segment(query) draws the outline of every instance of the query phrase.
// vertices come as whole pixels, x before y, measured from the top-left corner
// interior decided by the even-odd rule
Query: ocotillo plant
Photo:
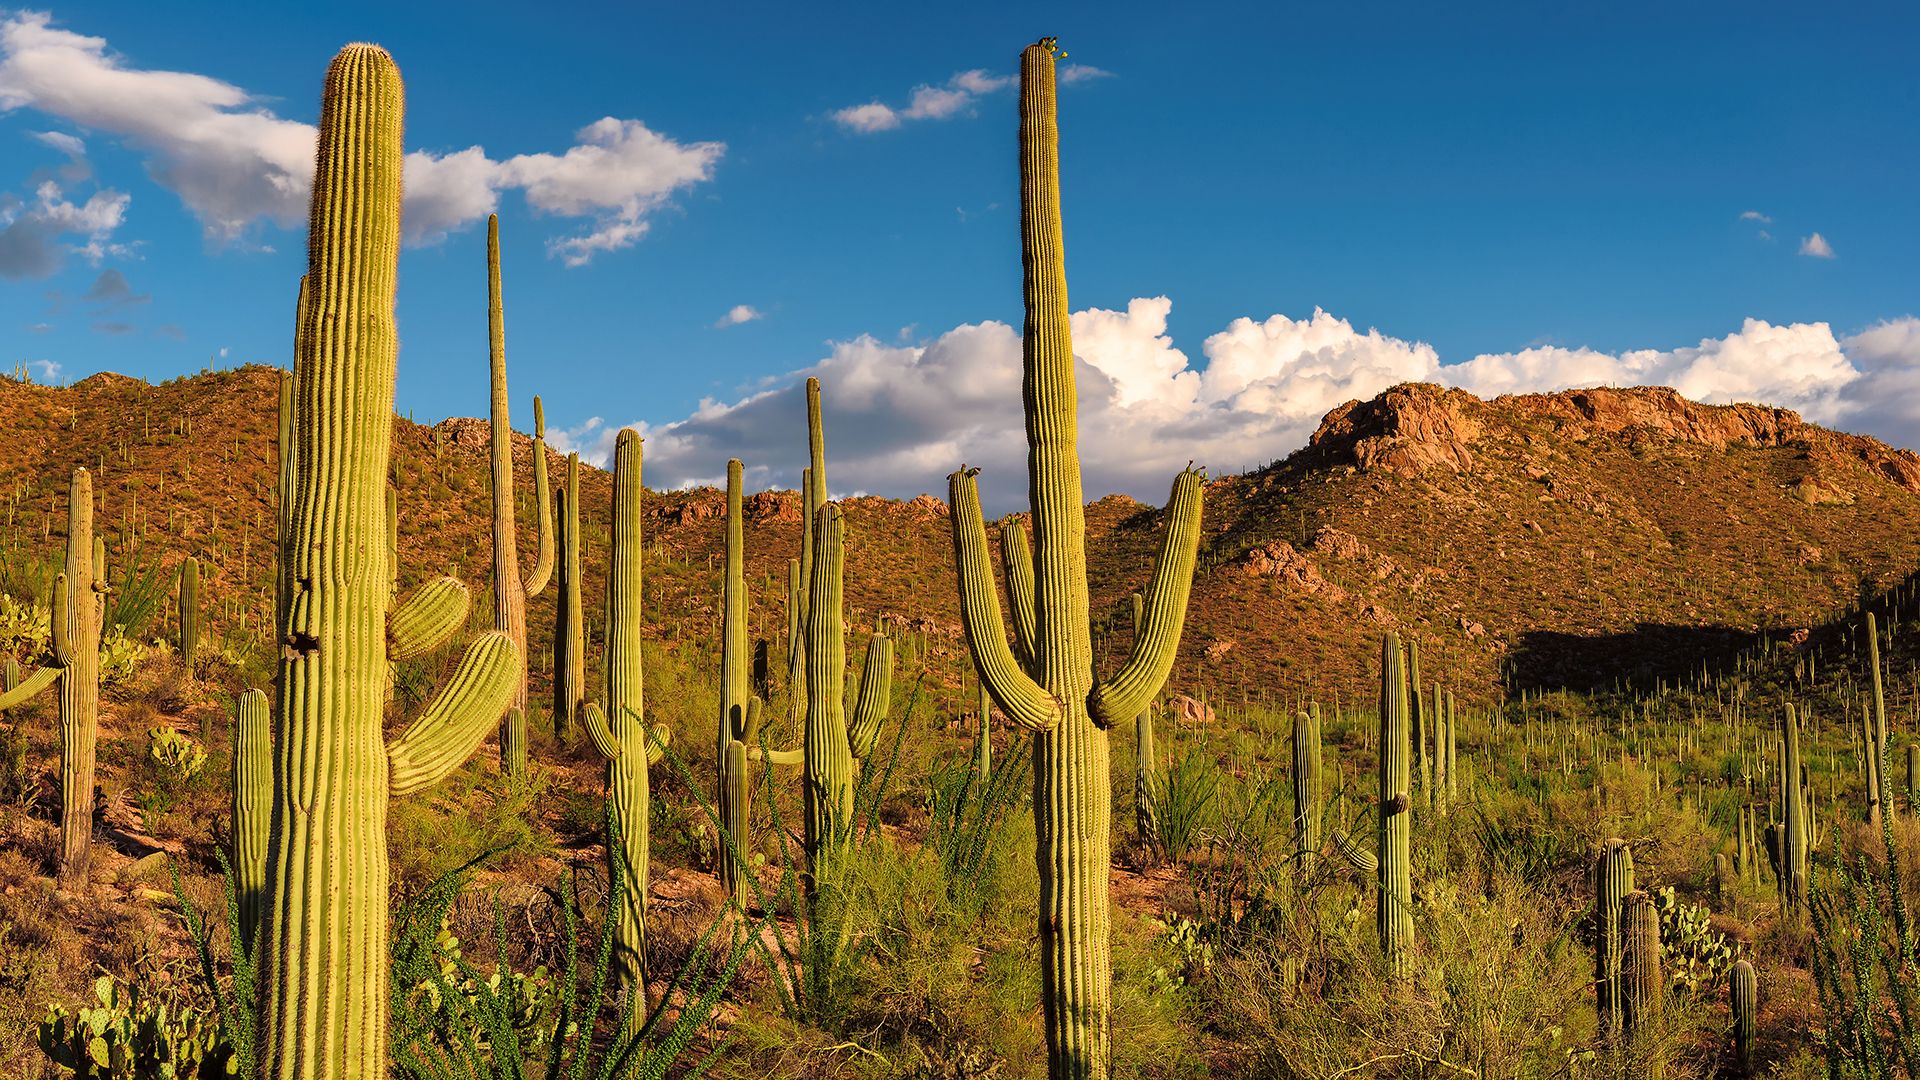
[[[504,331],[497,215],[489,215],[486,246],[491,397],[491,454],[494,628],[506,634],[521,657],[527,657],[526,602],[544,590],[553,569],[554,551],[544,437],[544,417],[539,398],[534,398],[535,434],[531,451],[537,507],[537,543],[535,563],[523,582],[519,564],[513,483],[512,440],[504,350]],[[523,666],[512,701],[500,724],[499,739],[502,770],[516,776],[524,767],[526,749],[525,712],[528,702],[527,676]]]
[[[99,650],[106,591],[103,550],[93,533],[93,502],[91,476],[85,468],[73,471],[69,492],[68,545],[64,572],[57,575],[52,589],[51,639],[54,662],[23,679],[16,678],[0,697],[0,711],[22,703],[58,682],[57,694],[61,745],[61,859],[58,878],[63,888],[83,888],[88,882],[93,824],[95,751],[99,688]]]
[[[1033,757],[1044,1024],[1052,1078],[1106,1077],[1111,1073],[1110,848],[1109,726],[1145,709],[1166,678],[1176,652],[1198,547],[1202,492],[1201,475],[1189,469],[1176,480],[1167,510],[1167,534],[1145,597],[1145,616],[1132,653],[1112,679],[1097,683],[1093,667],[1083,504],[1077,448],[1077,404],[1060,218],[1054,46],[1047,38],[1022,53],[1019,144],[1026,321],[1023,339],[1023,380],[1037,584],[1030,612],[1014,596],[1016,634],[1036,629],[1021,645],[1031,662],[1024,664],[1004,639],[974,472],[964,468],[950,476],[950,502],[964,631],[996,703],[1011,721],[1036,732]]]
[[[1293,791],[1295,804],[1294,827],[1296,851],[1306,855],[1320,851],[1320,808],[1322,785],[1322,741],[1319,711],[1317,704],[1310,709],[1296,712],[1292,728]]]
[[[840,507],[831,503],[821,506],[814,531],[815,553],[805,641],[808,697],[804,741],[805,844],[813,881],[825,879],[827,865],[849,841],[853,824],[855,782],[859,764],[870,755],[890,706],[893,643],[878,629],[870,640],[856,698],[847,698],[845,627],[843,612],[844,524]]]
[[[384,1075],[387,1069],[389,868],[385,834],[388,799],[427,788],[469,756],[512,699],[522,659],[506,635],[491,632],[474,641],[447,686],[394,741],[383,741],[383,715],[390,647],[422,647],[395,638],[407,605],[390,614],[385,529],[396,348],[394,292],[400,231],[403,91],[398,70],[384,49],[350,44],[330,65],[323,94],[308,247],[308,293],[295,363],[291,486],[282,492],[280,535],[288,537],[288,599],[278,673],[279,706],[260,1004],[262,1076],[275,1080]],[[436,605],[465,597],[464,589],[423,592]],[[416,625],[449,626],[445,619],[420,619]]]
[[[1613,838],[1599,846],[1592,867],[1592,880],[1595,897],[1594,930],[1596,1006],[1602,1036],[1609,1041],[1615,1041],[1623,1030],[1624,1014],[1623,958],[1623,905],[1628,894],[1634,891],[1634,870],[1631,846],[1624,840]]]
[[[561,499],[561,510],[555,523],[559,548],[555,638],[553,647],[554,731],[557,741],[566,742],[586,694],[584,620],[581,592],[579,480],[579,457],[577,453],[569,453]]]
[[[1743,959],[1735,962],[1728,974],[1728,987],[1734,1049],[1734,1061],[1738,1076],[1751,1075],[1754,1062],[1754,1045],[1756,1030],[1757,980],[1755,970],[1747,960]]]
[[[182,562],[179,574],[177,597],[177,610],[179,630],[179,653],[182,664],[190,675],[194,671],[200,633],[200,579],[198,559],[189,555]]]
[[[1658,1026],[1664,992],[1661,971],[1661,949],[1658,913],[1651,894],[1636,888],[1624,898],[1621,916],[1623,1032],[1628,1041],[1639,1041],[1654,1033]]]
[[[1411,874],[1411,788],[1409,705],[1401,645],[1395,632],[1383,636],[1381,689],[1379,702],[1378,799],[1376,854],[1379,874],[1376,919],[1378,936],[1389,968],[1399,979],[1411,974],[1413,929]]]
[[[265,899],[273,799],[272,754],[270,706],[265,692],[252,688],[239,695],[236,705],[231,776],[234,887],[239,919],[236,935],[240,944],[250,955],[254,951]]]
[[[662,756],[669,736],[665,725],[644,725],[642,642],[643,549],[641,529],[643,502],[641,438],[633,429],[621,429],[615,440],[612,518],[605,615],[605,711],[589,701],[581,710],[582,725],[608,764],[608,793],[618,820],[623,865],[636,886],[623,892],[613,943],[614,970],[620,987],[630,996],[645,994],[645,889],[637,884],[646,881],[650,855],[650,765]],[[631,1013],[637,1025],[647,1012],[637,1003]]]
[[[717,794],[721,822],[738,823],[744,828],[749,820],[748,806],[733,806],[733,800],[750,800],[751,783],[735,783],[730,771],[733,763],[729,747],[738,740],[742,745],[741,766],[745,767],[744,755],[750,676],[747,624],[747,592],[744,574],[744,540],[742,506],[742,463],[736,458],[727,463],[725,563],[722,592],[721,676],[716,738]],[[736,900],[745,895],[744,868],[736,864],[723,843],[719,852],[720,882]],[[744,843],[744,836],[736,836],[736,843]]]

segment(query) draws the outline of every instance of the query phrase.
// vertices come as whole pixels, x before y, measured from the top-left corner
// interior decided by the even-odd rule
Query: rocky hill
[[[1409,384],[1329,413],[1307,447],[1271,468],[1210,483],[1205,546],[1175,688],[1237,695],[1366,694],[1373,635],[1392,625],[1424,642],[1429,674],[1483,700],[1514,684],[1586,687],[1623,677],[1681,672],[1762,630],[1799,628],[1920,566],[1920,457],[1867,438],[1828,431],[1779,408],[1697,405],[1664,388],[1598,389],[1481,400],[1461,391]],[[60,389],[0,379],[0,481],[9,564],[45,564],[60,544],[68,470],[81,463],[96,471],[97,512],[118,576],[129,566],[163,573],[190,552],[203,559],[213,633],[240,654],[258,647],[269,609],[277,372],[258,365],[152,385],[106,374]],[[400,419],[394,429],[403,583],[452,570],[483,591],[489,558],[486,424],[470,419],[427,427]],[[867,497],[849,501],[849,615],[859,622],[888,614],[925,631],[950,680],[963,669],[945,505],[926,497],[904,502]],[[651,497],[648,616],[666,642],[708,640],[715,631],[724,499],[710,488]],[[1160,527],[1156,509],[1113,495],[1088,507],[1095,613],[1116,656],[1125,648],[1127,594],[1144,583]],[[800,509],[792,491],[750,495],[746,523],[754,634],[778,642],[784,626],[785,560],[799,549]],[[598,596],[610,488],[605,473],[583,469],[586,596]],[[519,441],[522,545],[531,560],[532,494],[526,440]],[[536,643],[552,624],[552,590],[529,609]]]

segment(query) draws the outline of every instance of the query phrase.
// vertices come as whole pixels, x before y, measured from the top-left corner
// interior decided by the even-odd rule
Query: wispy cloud
[[[764,314],[752,306],[745,304],[740,304],[733,307],[713,324],[717,328],[725,328],[739,325],[764,318]]]
[[[246,89],[202,74],[134,67],[104,40],[56,27],[48,13],[24,11],[0,20],[0,114],[26,108],[117,137],[146,153],[149,175],[182,198],[215,243],[243,243],[262,221],[291,229],[303,223],[310,189],[316,132],[311,124],[279,117]],[[599,253],[632,246],[647,230],[647,216],[678,190],[708,179],[726,147],[718,142],[681,143],[648,129],[640,120],[605,117],[577,131],[574,145],[559,153],[532,153],[494,160],[478,145],[448,153],[417,150],[406,155],[406,233],[412,243],[431,243],[495,210],[502,190],[520,189],[535,212],[588,220],[587,231],[550,239],[548,254],[576,267]]]
[[[1824,259],[1832,259],[1836,257],[1834,250],[1829,242],[1817,231],[1802,239],[1799,249],[1799,254],[1806,256]]]
[[[921,84],[911,91],[905,104],[896,106],[877,100],[836,110],[830,116],[840,126],[856,133],[867,134],[896,129],[909,121],[946,119],[969,111],[977,99],[1013,87],[1018,79],[1014,74],[996,74],[983,69],[972,69],[954,74],[943,84]],[[1061,67],[1055,78],[1059,84],[1071,84],[1107,76],[1112,73],[1087,65],[1074,64]]]
[[[1773,224],[1773,217],[1756,210],[1747,210],[1740,214],[1740,220],[1745,221],[1750,221],[1762,224]]]
[[[107,255],[127,254],[128,247],[111,239],[124,222],[131,196],[111,189],[96,190],[80,203],[68,198],[59,182],[47,179],[39,184],[30,200],[0,192],[0,279],[44,278],[56,272],[71,253],[96,264]]]

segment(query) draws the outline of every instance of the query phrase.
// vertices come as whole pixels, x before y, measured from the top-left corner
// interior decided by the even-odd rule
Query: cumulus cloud
[[[1920,318],[1893,319],[1841,341],[1826,323],[1775,324],[1749,319],[1735,332],[1679,348],[1609,352],[1580,348],[1533,348],[1445,363],[1431,345],[1354,325],[1318,308],[1307,317],[1239,318],[1202,341],[1203,363],[1196,363],[1168,336],[1169,298],[1135,298],[1122,310],[1089,309],[1072,314],[1085,493],[1091,498],[1114,490],[1157,503],[1175,472],[1191,459],[1219,471],[1240,471],[1279,459],[1304,445],[1324,414],[1347,400],[1364,399],[1403,381],[1429,381],[1458,386],[1484,397],[1597,385],[1672,385],[1691,398],[1714,403],[1755,401],[1795,408],[1810,420],[1905,442],[1920,419]],[[793,446],[804,445],[804,378],[820,377],[831,456],[828,485],[836,496],[868,491],[897,496],[943,491],[943,476],[963,463],[983,467],[982,492],[992,513],[1023,506],[1026,482],[1019,331],[1002,322],[964,324],[917,345],[865,336],[832,344],[826,356],[734,401],[706,400],[685,419],[632,424],[647,438],[649,482],[669,488],[717,481],[728,457],[742,458],[752,487],[796,486]],[[556,444],[604,463],[618,429],[597,418],[553,437]]]
[[[255,96],[230,83],[195,73],[136,68],[110,49],[106,40],[55,27],[47,13],[24,11],[0,19],[0,113],[30,109],[118,137],[145,153],[152,179],[179,195],[216,243],[239,243],[259,222],[297,228],[307,211],[316,134],[313,125],[277,116]],[[418,149],[406,155],[406,237],[413,243],[430,243],[493,212],[503,190],[520,189],[537,212],[593,219],[588,233],[551,240],[548,251],[570,266],[635,243],[646,230],[645,215],[680,188],[707,179],[725,147],[718,143],[682,144],[649,130],[641,121],[608,118],[582,128],[573,147],[562,153],[524,154],[496,162],[479,146],[446,153]]]
[[[50,179],[39,184],[31,200],[0,192],[0,279],[44,278],[59,270],[68,254],[76,254],[95,264],[109,254],[125,254],[128,248],[111,240],[124,221],[131,196],[111,189],[96,190],[80,203],[67,198],[60,184]]]
[[[1799,249],[1799,254],[1816,258],[1829,259],[1835,258],[1835,253],[1830,243],[1817,231],[1802,239]]]
[[[840,109],[829,114],[836,123],[853,132],[866,134],[897,129],[908,121],[945,119],[968,111],[977,99],[1014,86],[1018,78],[1012,74],[995,74],[982,69],[972,69],[954,74],[943,84],[921,84],[911,91],[905,105],[895,106],[877,100]],[[1057,84],[1068,85],[1108,76],[1112,73],[1089,65],[1063,65],[1056,74]]]
[[[61,376],[63,369],[61,364],[55,361],[44,359],[29,362],[30,366],[40,372],[40,382],[51,385],[57,383]]]
[[[739,325],[764,318],[764,314],[749,304],[740,304],[733,307],[714,324],[716,328],[725,328]]]

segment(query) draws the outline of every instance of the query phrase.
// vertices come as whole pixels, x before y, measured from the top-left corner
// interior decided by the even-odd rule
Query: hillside
[[[1390,626],[1426,644],[1431,675],[1487,700],[1504,685],[1590,687],[1624,676],[1679,673],[1766,630],[1802,628],[1920,566],[1920,457],[1874,440],[1825,430],[1779,408],[1696,405],[1663,388],[1602,389],[1480,400],[1462,391],[1408,384],[1331,412],[1306,448],[1266,470],[1211,482],[1202,564],[1174,688],[1283,696],[1367,693],[1369,641]],[[66,477],[73,464],[94,468],[98,518],[118,578],[128,566],[169,568],[190,552],[205,563],[213,635],[236,654],[271,655],[256,638],[268,610],[277,371],[252,366],[153,385],[105,374],[59,389],[0,379],[0,490],[9,493],[6,539],[11,550],[51,559],[64,526]],[[486,423],[455,418],[432,428],[396,419],[394,472],[401,511],[402,583],[452,571],[483,592],[489,551]],[[962,661],[945,505],[925,497],[908,502],[865,497],[847,502],[850,618],[862,624],[886,614],[922,630],[954,679]],[[664,639],[704,638],[715,624],[724,501],[717,490],[655,494],[649,524],[658,555],[649,576],[650,619]],[[1126,595],[1144,582],[1159,532],[1157,512],[1120,495],[1090,503],[1088,518],[1096,615],[1124,646]],[[799,548],[800,511],[793,491],[749,495],[746,528],[755,635],[777,643],[784,628],[785,560]],[[606,473],[583,467],[586,597],[598,596],[610,488]],[[531,561],[533,493],[523,437],[518,478],[522,547]],[[552,622],[551,589],[529,609],[536,643]],[[565,465],[556,453],[548,463],[557,484]]]

